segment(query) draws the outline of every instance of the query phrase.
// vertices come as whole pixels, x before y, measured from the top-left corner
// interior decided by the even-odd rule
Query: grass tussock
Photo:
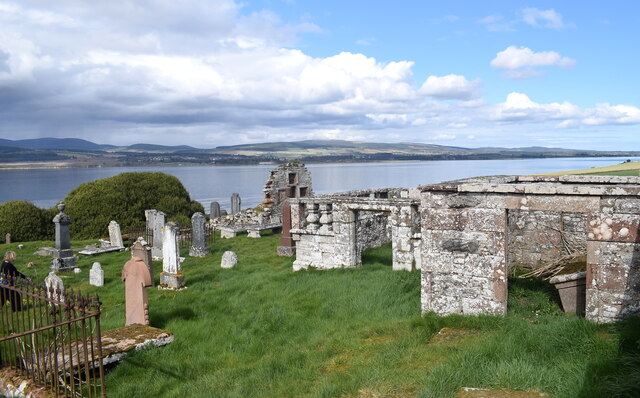
[[[133,353],[106,374],[108,396],[117,397],[454,397],[460,387],[473,387],[544,391],[558,397],[640,396],[640,322],[634,317],[615,325],[598,325],[561,313],[556,293],[545,282],[516,279],[510,281],[509,314],[505,317],[452,315],[444,318],[431,313],[420,316],[420,273],[392,272],[389,245],[363,253],[363,268],[326,271],[291,272],[292,259],[274,255],[279,236],[268,234],[256,240],[241,236],[229,240],[217,239],[211,255],[204,258],[187,258],[183,265],[188,289],[178,292],[148,289],[151,325],[174,332],[175,341],[167,347],[146,349]],[[120,279],[121,268],[131,254],[124,252],[79,259],[82,274],[62,274],[65,285],[100,295],[103,306],[102,323],[103,331],[124,325],[124,285]],[[16,262],[18,268],[39,281],[48,273],[48,259],[31,255],[38,246],[51,246],[50,242],[26,243]],[[105,272],[105,287],[99,288],[88,285],[88,273],[93,261],[100,261]],[[235,269],[225,270],[219,266],[223,251],[235,250],[240,261]],[[460,331],[448,340],[431,343],[432,338],[443,328]],[[156,283],[162,263],[154,263]],[[17,244],[2,245],[1,250],[15,249]],[[36,262],[36,267],[25,268],[28,261]]]

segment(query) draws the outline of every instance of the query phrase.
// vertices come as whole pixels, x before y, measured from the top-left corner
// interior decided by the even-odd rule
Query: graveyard
[[[638,384],[637,342],[640,325],[635,317],[615,325],[599,325],[562,313],[553,292],[542,288],[539,283],[515,279],[509,285],[509,311],[505,317],[420,314],[420,274],[392,271],[390,245],[364,252],[362,268],[291,272],[293,258],[276,256],[280,235],[267,232],[258,240],[243,234],[231,239],[216,239],[210,253],[202,257],[188,257],[189,247],[181,247],[186,289],[178,291],[147,288],[150,325],[172,332],[175,340],[165,347],[150,347],[127,355],[119,364],[107,367],[106,385],[109,396],[279,397],[288,396],[329,397],[453,397],[462,386],[541,391],[555,397],[614,396],[616,392],[634,392]],[[59,273],[66,287],[99,294],[102,305],[102,331],[108,331],[125,325],[124,284],[121,279],[122,267],[132,256],[128,251],[80,257],[76,263],[82,273]],[[41,246],[50,246],[53,242],[28,242],[19,250],[16,243],[0,247],[18,251],[18,267],[31,277],[40,280],[49,272],[49,260],[32,254]],[[104,287],[89,285],[89,271],[96,260],[103,264]],[[222,254],[230,249],[238,255],[238,264],[232,269],[220,268]],[[156,286],[163,262],[153,261]],[[72,241],[72,248],[78,248],[94,241]]]

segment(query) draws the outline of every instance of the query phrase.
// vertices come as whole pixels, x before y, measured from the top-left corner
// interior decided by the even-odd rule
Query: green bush
[[[0,236],[4,237],[6,233],[11,233],[13,241],[21,242],[39,240],[49,240],[53,239],[54,229],[54,224],[52,223],[53,213],[47,210],[41,209],[29,202],[25,201],[10,201],[0,205]]]
[[[146,225],[144,211],[148,209],[156,209],[165,212],[169,218],[190,218],[195,211],[205,212],[203,206],[197,202],[191,200],[188,193],[182,184],[176,177],[158,172],[136,172],[134,173],[123,173],[116,176],[82,184],[68,194],[64,201],[66,205],[65,211],[71,218],[71,233],[73,239],[89,239],[106,236],[109,222],[113,219],[119,223],[123,234],[128,232],[132,228]]]

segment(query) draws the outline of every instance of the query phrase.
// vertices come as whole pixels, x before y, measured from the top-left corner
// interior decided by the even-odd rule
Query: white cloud
[[[541,75],[541,72],[533,68],[540,67],[554,66],[566,68],[575,66],[576,61],[570,58],[561,56],[560,54],[554,51],[549,51],[535,52],[529,48],[523,47],[509,46],[504,50],[497,53],[495,58],[490,63],[492,67],[499,69],[508,70],[502,76],[507,78],[516,79],[524,79]]]
[[[535,8],[524,8],[522,11],[522,18],[525,23],[531,25],[531,26],[547,28],[559,30],[572,25],[564,22],[562,15],[554,10],[555,9],[542,10]]]
[[[480,91],[481,81],[478,79],[471,81],[467,80],[464,76],[451,74],[444,76],[429,76],[420,89],[420,93],[441,99],[451,99],[468,100],[478,96]]]

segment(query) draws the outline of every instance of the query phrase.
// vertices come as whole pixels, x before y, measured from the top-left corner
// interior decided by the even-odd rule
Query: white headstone
[[[58,277],[54,271],[51,271],[47,277],[45,277],[44,282],[45,284],[47,297],[51,298],[58,301],[64,302],[64,297],[62,293],[64,292],[64,286],[62,280]]]
[[[221,267],[227,269],[232,268],[236,265],[238,261],[236,253],[232,251],[225,251],[222,257],[221,263]]]
[[[178,225],[172,222],[168,222],[162,229],[163,242],[162,244],[163,272],[170,274],[176,274],[180,272],[179,249],[179,229]]]
[[[108,229],[109,231],[110,245],[114,247],[124,247],[123,240],[120,227],[118,223],[117,222],[112,220],[109,224]]]
[[[90,279],[89,281],[91,286],[99,286],[99,287],[104,285],[104,272],[101,267],[101,264],[98,262],[94,262],[92,267],[90,271]]]

